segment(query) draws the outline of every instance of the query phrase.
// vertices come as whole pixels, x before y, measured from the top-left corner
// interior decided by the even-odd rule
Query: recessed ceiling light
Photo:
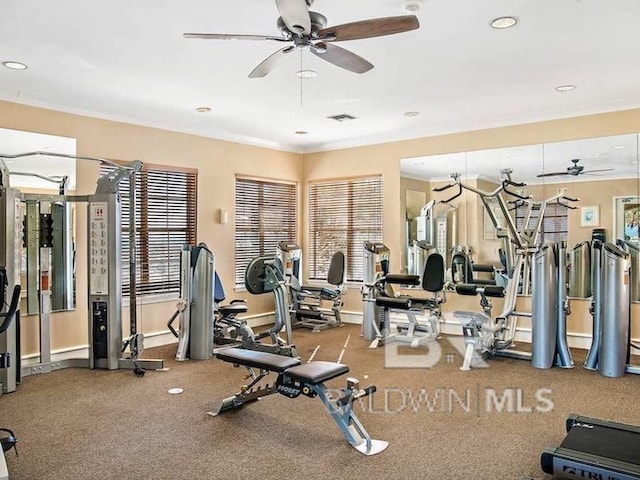
[[[496,18],[490,22],[490,26],[495,29],[507,29],[515,26],[518,22],[517,18],[510,16],[504,16]]]
[[[299,130],[294,133],[297,135],[304,135],[308,134],[308,132],[303,130]]]
[[[612,148],[616,149],[623,149],[625,148],[624,145],[617,145]]]
[[[316,77],[317,76],[317,72],[313,70],[301,70],[297,72],[297,76],[301,78],[307,79]]]
[[[406,117],[416,117],[420,115],[420,112],[414,111],[407,111],[409,112],[405,112],[404,115]]]
[[[574,90],[576,87],[576,86],[571,84],[567,84],[565,85],[561,85],[556,87],[555,90],[559,92],[566,92]]]
[[[210,107],[206,107],[204,106],[202,107],[197,107],[195,110],[200,113],[207,113],[211,111],[212,110]]]
[[[2,63],[6,68],[7,68],[15,70],[26,70],[28,67],[24,64],[19,62],[13,61],[6,61]]]
[[[408,1],[410,2],[406,2],[404,6],[404,10],[409,13],[414,14],[420,11],[421,7],[421,6],[420,2],[416,1]]]

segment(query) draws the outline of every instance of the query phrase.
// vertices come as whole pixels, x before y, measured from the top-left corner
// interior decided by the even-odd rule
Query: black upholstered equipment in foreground
[[[323,361],[308,362],[304,364],[298,359],[270,353],[236,348],[229,348],[216,350],[216,357],[222,361],[246,367],[250,374],[251,382],[234,395],[221,401],[209,414],[215,416],[229,410],[238,409],[265,396],[275,393],[279,393],[289,398],[296,398],[302,394],[310,398],[319,397],[325,407],[351,445],[360,452],[366,455],[373,455],[382,451],[388,446],[388,442],[371,439],[353,411],[352,405],[355,400],[375,392],[375,385],[360,390],[358,380],[348,377],[346,388],[342,389],[341,396],[336,399],[332,398],[323,382],[331,380],[349,372],[349,367],[343,364]],[[258,386],[259,382],[271,372],[278,373],[277,381],[270,385]],[[254,369],[259,369],[259,374],[255,373]]]

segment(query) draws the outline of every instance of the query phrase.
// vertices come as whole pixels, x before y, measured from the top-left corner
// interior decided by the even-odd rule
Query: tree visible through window
[[[310,230],[309,279],[325,280],[332,255],[337,251],[342,251],[346,257],[348,281],[363,281],[363,250],[365,241],[382,241],[383,231],[383,182],[381,176],[314,182],[309,183],[309,226]]]
[[[135,187],[136,191],[136,290],[138,294],[180,293],[180,259],[182,246],[186,244],[195,245],[197,230],[197,170],[175,167],[145,164],[136,177]],[[129,260],[130,256],[129,199],[129,180],[124,180],[118,185],[122,203],[122,271],[123,293],[128,295],[130,288]],[[111,165],[102,165],[100,174],[105,174],[115,169]]]
[[[292,183],[237,177],[236,182],[235,207],[235,286],[240,288],[244,287],[245,271],[251,260],[260,256],[275,255],[277,246],[280,241],[295,242],[297,234],[297,185]]]

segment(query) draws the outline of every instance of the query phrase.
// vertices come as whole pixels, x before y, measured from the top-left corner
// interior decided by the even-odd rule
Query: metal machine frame
[[[52,203],[82,202],[87,204],[88,270],[89,358],[60,360],[52,361],[50,346],[50,317],[51,309],[49,267],[55,268],[56,263],[50,265],[48,252],[41,252],[40,259],[42,266],[39,282],[40,348],[38,363],[20,367],[15,365],[5,373],[0,373],[5,392],[13,392],[21,377],[71,367],[103,368],[108,369],[129,368],[142,377],[146,368],[159,370],[164,368],[163,360],[137,358],[143,351],[143,335],[137,332],[135,278],[135,250],[130,257],[133,267],[131,278],[130,311],[130,335],[124,342],[122,337],[121,214],[121,201],[118,191],[118,184],[123,180],[135,181],[135,175],[142,167],[142,162],[136,161],[123,166],[106,159],[45,152],[30,152],[15,155],[0,154],[0,229],[5,239],[5,248],[0,251],[0,264],[4,264],[10,274],[10,286],[20,283],[20,268],[17,260],[21,257],[22,236],[20,203],[25,200],[29,204],[40,203],[46,212]],[[95,194],[82,196],[25,194],[10,186],[8,170],[2,159],[12,159],[40,155],[104,162],[117,166],[118,170],[99,178]],[[0,336],[0,350],[5,350],[19,357],[19,334],[13,329]],[[131,188],[130,204],[135,206],[135,189]],[[130,213],[130,222],[135,226],[135,211]],[[126,357],[121,356],[128,347],[130,354]],[[37,234],[41,236],[45,233],[41,231]],[[135,228],[130,232],[135,235]],[[43,248],[48,248],[45,241]]]
[[[442,202],[448,203],[461,195],[463,189],[476,193],[481,200],[497,232],[497,237],[503,239],[505,256],[507,283],[504,294],[505,300],[502,312],[495,319],[477,312],[457,311],[453,314],[462,321],[467,349],[462,369],[467,370],[472,366],[473,360],[483,353],[531,361],[535,368],[551,368],[557,352],[557,365],[568,369],[574,366],[566,342],[566,316],[569,311],[566,283],[566,254],[563,245],[559,254],[551,249],[540,246],[539,237],[546,207],[551,202],[575,202],[579,200],[566,196],[566,189],[560,190],[556,195],[541,201],[532,201],[529,196],[510,190],[511,187],[522,188],[525,184],[512,181],[510,169],[502,169],[501,173],[501,184],[493,192],[486,192],[462,183],[460,174],[452,173],[453,183],[433,190],[438,192],[457,187],[457,193]],[[512,350],[514,344],[518,317],[532,317],[532,353]],[[533,283],[539,282],[539,288],[533,289],[532,312],[519,312],[515,310],[518,293],[528,294],[530,290],[529,277],[533,265]],[[522,227],[518,229],[503,194],[514,196],[516,205],[527,205],[527,211]],[[506,225],[502,224],[491,206],[497,203]],[[550,287],[544,283],[546,278],[553,278],[559,282]],[[534,225],[530,227],[530,220],[534,211],[539,213]],[[475,295],[470,289],[462,289],[461,293]],[[554,269],[557,275],[550,274],[548,269]],[[569,209],[573,207],[565,203]]]

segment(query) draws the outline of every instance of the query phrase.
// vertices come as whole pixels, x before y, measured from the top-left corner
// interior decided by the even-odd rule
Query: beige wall
[[[216,255],[216,268],[224,284],[228,298],[234,296],[234,233],[235,174],[284,179],[299,182],[302,176],[301,155],[162,130],[63,113],[0,101],[0,127],[77,138],[77,155],[127,160],[137,159],[150,163],[198,168],[198,240],[206,242]],[[55,315],[52,324],[52,349],[62,349],[87,344],[87,300],[82,292],[86,292],[86,210],[79,207],[77,218],[77,288],[78,294],[76,311]],[[175,309],[175,301],[158,304],[143,304],[137,308],[144,333],[165,331],[167,321]],[[98,163],[78,161],[77,174],[77,191],[79,195],[93,193],[97,177]],[[29,317],[25,322],[23,337],[23,352],[27,354],[37,351],[37,317]],[[273,302],[270,295],[257,297],[242,293],[235,296],[247,298],[251,314],[273,311]],[[220,207],[229,211],[229,223],[225,225],[217,224],[217,211]]]
[[[524,145],[640,132],[640,109],[630,110],[498,128],[430,137],[305,155],[304,160],[303,183],[316,179],[369,174],[382,174],[384,178],[384,242],[391,250],[392,265],[401,265],[404,222],[398,203],[402,197],[400,193],[400,161],[404,158]],[[575,182],[570,192],[582,198],[582,205],[601,205],[601,222],[610,222],[606,227],[610,230],[611,195],[635,194],[636,190],[627,191],[624,182],[592,186]],[[469,232],[460,232],[458,243],[468,243],[477,248],[479,261],[493,257],[493,251],[497,246],[486,244],[482,239],[482,213],[475,200],[467,197],[464,201],[468,214],[467,220],[461,211],[458,216],[458,223],[468,225]],[[591,320],[587,310],[580,305],[570,320],[570,326],[577,332],[591,333]],[[578,210],[570,213],[570,243],[590,237],[590,229],[576,227],[579,223]],[[347,294],[346,309],[361,311],[360,291],[353,287]],[[303,249],[306,241],[307,224],[303,222]],[[455,298],[447,303],[446,309],[455,310]],[[545,193],[558,187],[545,186]],[[307,201],[305,197],[303,208],[307,209]],[[640,323],[636,319],[635,326],[640,328]]]
[[[425,138],[334,151],[300,155],[128,124],[108,121],[4,102],[0,102],[0,127],[72,137],[77,139],[78,155],[95,156],[198,168],[199,172],[198,240],[207,242],[216,254],[217,267],[228,293],[232,293],[234,262],[234,176],[239,174],[282,179],[300,182],[301,204],[300,240],[304,249],[308,243],[308,202],[306,186],[310,180],[381,174],[384,180],[384,241],[392,252],[392,265],[401,266],[404,225],[401,204],[400,159],[411,157],[629,133],[634,133],[640,129],[640,109]],[[57,349],[87,344],[86,299],[80,294],[76,312],[62,314],[55,317],[52,334],[52,348]],[[174,308],[174,302],[139,306],[139,313],[145,333],[165,330],[166,321]],[[86,211],[78,209],[78,292],[86,292],[86,266],[80,261],[86,258]],[[78,194],[93,193],[98,168],[96,164],[81,162],[78,166]],[[573,187],[586,205],[600,204],[603,222],[611,208],[611,200],[601,201],[602,195],[586,185],[576,183]],[[469,234],[482,232],[482,217],[477,205],[469,204]],[[362,310],[359,286],[349,288],[345,309],[358,312]],[[270,297],[257,298],[248,296],[252,313],[271,311],[273,307]],[[25,330],[25,353],[36,351],[36,333],[32,324]],[[230,212],[230,222],[224,226],[216,223],[216,211],[224,207]],[[570,243],[588,237],[588,230],[572,227]],[[613,194],[629,194],[621,183],[604,192],[604,197]],[[573,318],[571,324],[588,332],[587,318],[580,318],[577,322]],[[572,212],[571,225],[575,224],[577,218]]]

